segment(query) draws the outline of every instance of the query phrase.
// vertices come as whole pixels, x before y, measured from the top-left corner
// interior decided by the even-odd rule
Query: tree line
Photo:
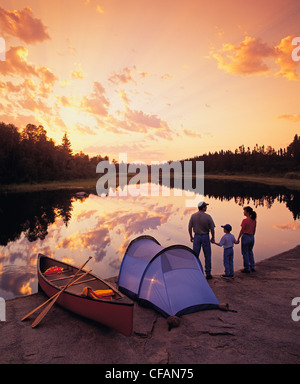
[[[0,123],[0,183],[4,184],[28,182],[32,183],[45,181],[62,180],[67,180],[81,178],[91,178],[95,177],[95,169],[100,160],[108,160],[107,156],[103,157],[97,156],[91,158],[82,152],[73,154],[71,143],[65,132],[60,145],[56,145],[54,141],[47,137],[47,133],[43,126],[37,126],[29,123],[21,132],[15,125],[11,124]]]
[[[250,147],[246,147],[242,145],[234,151],[221,151],[202,155],[191,158],[185,159],[193,162],[200,161],[204,161],[205,173],[223,173],[227,174],[234,173],[259,174],[270,175],[285,175],[292,178],[294,177],[300,178],[300,137],[296,134],[292,142],[287,147],[287,148],[276,150],[270,146],[260,146],[257,144],[251,151]]]
[[[73,154],[71,143],[65,132],[61,144],[57,145],[52,139],[47,137],[47,133],[43,126],[29,124],[21,131],[12,124],[0,123],[0,183],[4,184],[28,182],[33,183],[45,181],[78,179],[79,178],[96,178],[96,165],[103,160],[109,160],[108,156],[99,156],[90,157],[82,152]],[[222,151],[205,154],[185,159],[180,161],[190,161],[194,164],[198,161],[204,161],[205,173],[238,173],[276,175],[287,175],[291,177],[299,177],[300,167],[300,137],[296,134],[287,148],[276,150],[270,146],[266,147],[257,145],[252,149],[243,145],[234,151]],[[118,169],[117,162],[113,160]]]

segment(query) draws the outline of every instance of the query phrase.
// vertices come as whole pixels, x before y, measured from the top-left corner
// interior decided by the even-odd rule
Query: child
[[[223,261],[225,269],[225,273],[222,277],[227,279],[231,277],[233,278],[234,276],[233,256],[234,254],[233,249],[233,245],[238,243],[235,238],[230,232],[231,232],[232,228],[230,224],[225,224],[227,225],[221,226],[224,230],[225,235],[221,238],[220,242],[215,244],[219,246],[223,246],[224,250],[223,257]]]

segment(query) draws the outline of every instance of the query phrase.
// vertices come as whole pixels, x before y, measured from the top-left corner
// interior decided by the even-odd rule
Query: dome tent
[[[183,245],[175,245],[165,248],[161,246],[157,240],[150,236],[141,236],[131,241],[125,253],[121,266],[118,279],[119,290],[133,299],[138,300],[140,304],[153,307],[166,317],[171,316],[177,316],[202,310],[207,309],[219,308],[219,303],[203,275],[201,263],[193,251],[189,248]]]

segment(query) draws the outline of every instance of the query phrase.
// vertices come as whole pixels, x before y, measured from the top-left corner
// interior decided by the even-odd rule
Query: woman
[[[255,264],[253,252],[254,241],[254,237],[256,229],[256,219],[257,215],[256,214],[251,207],[248,206],[244,208],[244,215],[246,218],[242,221],[241,226],[242,227],[238,237],[237,242],[239,241],[242,236],[241,243],[241,249],[243,257],[244,265],[243,273],[250,273],[250,270],[255,273]]]

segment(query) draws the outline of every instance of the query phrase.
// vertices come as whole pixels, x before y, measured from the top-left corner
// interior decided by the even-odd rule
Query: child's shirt
[[[224,249],[233,247],[233,246],[236,241],[235,236],[230,233],[226,233],[221,239],[219,243],[219,245],[224,247]]]

